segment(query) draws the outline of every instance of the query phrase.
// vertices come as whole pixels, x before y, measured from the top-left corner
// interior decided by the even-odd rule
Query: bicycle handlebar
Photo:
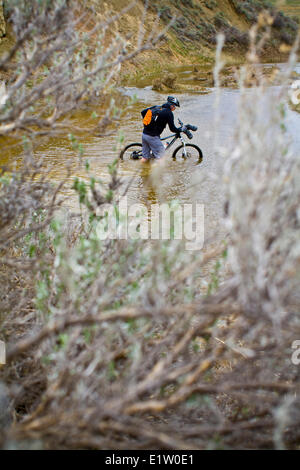
[[[183,123],[179,118],[178,121],[181,126],[181,132],[185,133],[189,139],[192,139],[193,137],[192,133],[189,131],[197,131],[198,128],[195,126],[189,124],[185,125]]]

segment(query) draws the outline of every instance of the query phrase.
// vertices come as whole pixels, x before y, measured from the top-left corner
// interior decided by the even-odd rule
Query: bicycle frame
[[[180,139],[183,145],[184,149],[184,153],[186,156],[185,141],[182,135],[180,133],[180,136],[177,136],[177,134],[173,134],[166,137],[160,138],[161,142],[162,141],[172,138],[171,142],[167,142],[167,147],[166,145],[165,150],[168,150],[176,141],[176,140]]]

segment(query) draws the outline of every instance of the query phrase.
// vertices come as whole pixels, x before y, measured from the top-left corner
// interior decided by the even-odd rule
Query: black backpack
[[[162,110],[162,107],[160,106],[155,106],[148,108],[142,112],[143,118],[143,122],[144,126],[148,127],[155,123],[159,115]]]

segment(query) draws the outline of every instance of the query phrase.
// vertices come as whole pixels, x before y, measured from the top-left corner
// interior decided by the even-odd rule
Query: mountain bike
[[[166,152],[179,138],[181,140],[181,144],[173,151],[172,158],[175,160],[179,158],[185,159],[189,159],[193,161],[197,164],[201,163],[203,159],[203,155],[201,149],[196,145],[185,142],[183,134],[185,134],[189,139],[193,139],[193,135],[191,131],[197,131],[197,127],[189,124],[184,125],[180,119],[177,119],[181,127],[181,130],[179,134],[173,134],[163,138],[161,138],[161,141],[166,141],[165,148]],[[119,158],[124,161],[133,160],[138,160],[142,158],[142,143],[132,143],[124,147],[120,153]],[[171,141],[168,139],[172,139]],[[154,160],[156,159],[152,157]]]

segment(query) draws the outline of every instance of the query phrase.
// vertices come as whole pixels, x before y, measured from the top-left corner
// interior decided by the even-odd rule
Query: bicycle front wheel
[[[182,144],[174,150],[172,157],[174,159],[181,158],[185,159],[189,159],[193,161],[197,164],[201,163],[203,159],[203,155],[201,150],[197,145],[191,144],[186,144],[184,145]]]
[[[127,145],[120,153],[119,158],[124,161],[133,160],[138,160],[142,158],[142,144],[140,143],[134,143]]]

